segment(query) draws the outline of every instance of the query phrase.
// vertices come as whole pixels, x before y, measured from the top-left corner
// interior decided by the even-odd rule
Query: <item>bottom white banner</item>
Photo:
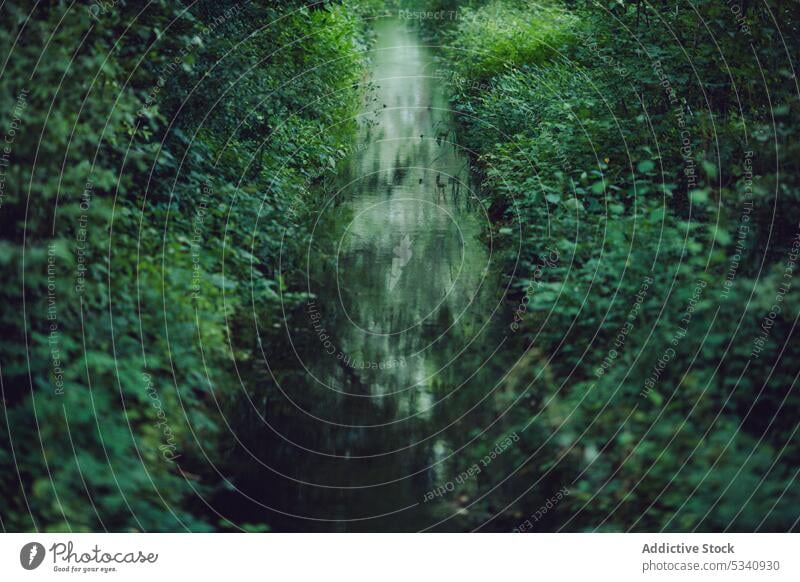
[[[77,579],[166,580],[168,576],[225,577],[229,580],[259,578],[339,581],[480,580],[514,579],[579,580],[579,576],[619,581],[655,579],[670,580],[800,580],[799,534],[409,534],[0,534],[0,580]]]

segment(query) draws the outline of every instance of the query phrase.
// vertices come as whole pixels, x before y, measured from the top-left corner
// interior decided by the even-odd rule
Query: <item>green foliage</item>
[[[478,9],[462,8],[459,13],[456,45],[462,52],[453,61],[460,73],[469,79],[487,78],[519,66],[540,63],[554,56],[572,37],[575,19],[569,12],[539,5],[533,18],[527,2],[512,2],[496,0]]]
[[[793,468],[800,454],[794,435],[799,399],[793,390],[797,348],[788,340],[800,296],[797,286],[779,287],[791,265],[791,248],[798,229],[798,111],[796,90],[786,63],[797,50],[798,8],[781,3],[777,18],[789,48],[776,41],[777,27],[766,8],[751,8],[739,24],[724,3],[694,2],[696,12],[677,5],[616,4],[608,9],[587,1],[547,6],[489,2],[443,33],[448,45],[445,79],[454,85],[453,105],[461,121],[461,140],[473,153],[484,178],[484,198],[497,220],[497,234],[507,243],[506,268],[516,292],[512,304],[525,300],[526,310],[518,322],[520,346],[535,345],[510,373],[508,385],[520,399],[529,396],[542,408],[516,407],[512,424],[530,446],[517,451],[518,464],[545,442],[530,469],[544,480],[494,524],[509,529],[537,507],[538,500],[580,475],[573,495],[540,526],[574,529],[643,530],[789,529],[795,517],[786,510],[800,501]],[[752,353],[765,318],[777,300],[782,304],[760,356]],[[759,63],[764,69],[764,87],[755,87]],[[659,371],[659,358],[670,362]]]
[[[459,12],[446,31],[446,82],[452,83],[462,140],[474,153],[512,289],[510,303],[527,305],[515,323],[515,342],[527,349],[496,398],[515,407],[503,419],[503,434],[517,433],[522,441],[502,454],[474,485],[517,501],[506,511],[483,500],[462,521],[509,529],[567,483],[571,494],[539,525],[544,529],[784,530],[793,526],[800,494],[794,474],[800,457],[797,441],[796,343],[789,342],[800,303],[791,258],[800,216],[797,82],[786,59],[798,53],[798,4],[749,7],[739,22],[725,2],[622,3],[435,0],[422,5]],[[267,2],[178,4],[155,0],[146,9],[122,1],[96,12],[60,0],[31,7],[4,3],[0,42],[7,63],[0,79],[0,278],[0,373],[3,408],[0,423],[0,516],[4,530],[89,531],[266,530],[270,524],[222,522],[205,503],[217,494],[226,468],[227,431],[222,417],[241,399],[240,377],[261,378],[260,407],[275,387],[256,354],[284,348],[284,313],[304,300],[299,267],[317,200],[315,193],[345,155],[362,73],[362,16],[381,10],[381,2]],[[273,378],[300,373],[278,355],[270,360]],[[470,449],[477,458],[489,452],[490,438]]]
[[[279,345],[277,321],[301,296],[290,285],[315,201],[311,187],[331,171],[353,127],[348,121],[359,97],[361,24],[341,3],[306,8],[302,2],[195,3],[187,10],[182,5],[158,0],[144,9],[135,3],[119,2],[98,12],[56,1],[33,10],[6,3],[0,33],[3,55],[10,55],[0,86],[3,132],[18,118],[0,209],[0,296],[5,306],[0,319],[0,361],[4,407],[0,435],[2,523],[5,530],[85,531],[96,530],[196,531],[228,527],[207,506],[222,480],[208,470],[209,462],[225,469],[222,414],[240,390],[234,355],[247,365],[255,351],[254,316],[266,345]],[[283,273],[275,268],[282,253]]]

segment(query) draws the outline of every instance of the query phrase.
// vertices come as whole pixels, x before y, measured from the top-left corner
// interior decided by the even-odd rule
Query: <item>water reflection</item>
[[[286,350],[296,354],[297,373],[287,377],[261,401],[260,418],[253,418],[239,432],[253,459],[235,475],[236,487],[259,503],[243,502],[236,517],[244,521],[265,520],[278,530],[417,530],[453,510],[453,500],[424,501],[425,493],[455,470],[447,458],[493,415],[485,401],[499,371],[489,359],[497,344],[491,340],[492,320],[501,295],[490,271],[490,246],[479,238],[488,219],[472,196],[467,158],[445,138],[453,128],[445,88],[432,77],[432,54],[403,22],[385,21],[376,24],[378,41],[372,52],[372,80],[376,87],[361,117],[357,148],[342,169],[336,185],[320,212],[308,258],[308,290],[313,296],[299,316],[302,331],[287,338]]]

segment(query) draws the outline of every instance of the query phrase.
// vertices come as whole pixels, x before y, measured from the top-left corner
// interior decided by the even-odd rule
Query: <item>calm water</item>
[[[503,343],[495,335],[502,289],[491,268],[491,242],[480,238],[488,222],[482,207],[474,200],[467,159],[453,144],[453,120],[447,104],[447,88],[434,74],[433,54],[403,22],[387,20],[376,23],[377,42],[371,53],[371,89],[359,120],[359,135],[319,215],[308,257],[308,291],[314,295],[297,318],[300,331],[287,338],[285,349],[295,361],[295,373],[281,376],[279,389],[272,388],[261,419],[255,418],[242,429],[242,438],[253,457],[235,477],[236,486],[253,501],[238,504],[238,521],[267,521],[275,530],[421,530],[462,510],[469,484],[457,491],[426,500],[437,487],[454,479],[462,469],[453,453],[493,419],[494,384],[501,371],[491,354]]]

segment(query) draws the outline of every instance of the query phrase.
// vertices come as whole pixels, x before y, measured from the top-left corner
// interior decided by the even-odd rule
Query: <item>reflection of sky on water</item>
[[[383,520],[327,525],[268,514],[266,521],[283,520],[282,529],[417,529],[428,524],[436,503],[420,504],[425,491],[452,468],[438,462],[468,439],[470,425],[453,422],[482,398],[495,382],[480,374],[466,382],[492,351],[484,325],[498,302],[496,282],[484,283],[489,260],[488,249],[479,238],[486,220],[481,207],[470,201],[468,161],[452,144],[452,119],[445,90],[432,76],[432,56],[404,22],[377,21],[378,42],[371,53],[374,90],[368,94],[353,155],[341,165],[336,203],[327,205],[317,225],[309,273],[314,302],[299,325],[308,328],[292,339],[301,359],[297,373],[270,394],[265,416],[276,433],[262,430],[245,438],[249,447],[270,469],[255,465],[237,479],[238,485],[266,504],[290,513],[328,519],[345,519],[405,510]]]

